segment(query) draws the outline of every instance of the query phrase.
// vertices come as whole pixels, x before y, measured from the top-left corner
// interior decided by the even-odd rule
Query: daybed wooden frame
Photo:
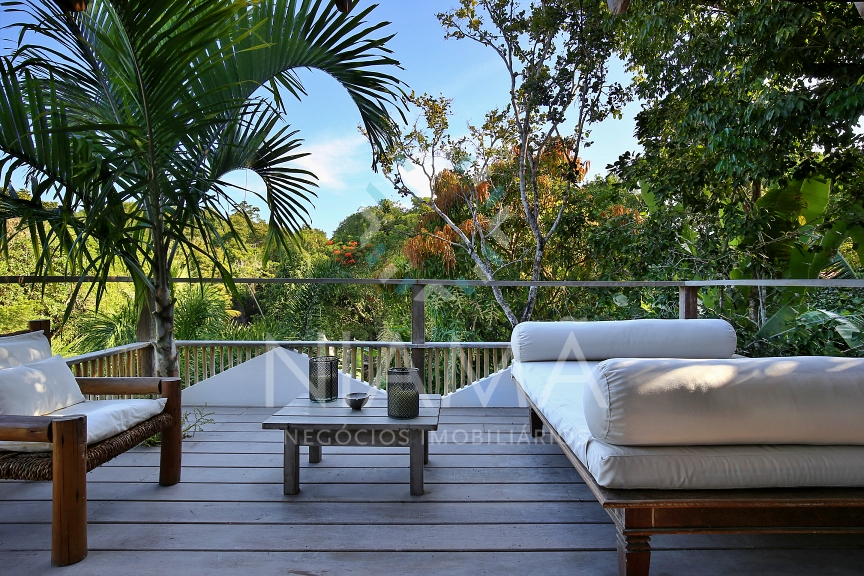
[[[66,566],[83,560],[87,552],[86,473],[138,444],[155,433],[162,434],[159,484],[167,487],[180,482],[182,444],[181,383],[179,378],[141,377],[131,378],[109,377],[77,377],[77,382],[84,395],[143,395],[156,394],[168,399],[164,411],[126,431],[91,446],[87,446],[86,416],[24,416],[0,415],[0,440],[22,442],[52,442],[52,452],[36,453],[0,452],[0,479],[53,481],[52,534],[52,565]]]
[[[620,576],[648,576],[650,564],[650,537],[654,535],[712,533],[864,533],[864,488],[829,488],[702,490],[609,489],[599,486],[592,475],[524,391],[520,383],[513,378],[530,405],[530,427],[534,437],[542,437],[544,423],[560,447],[617,527],[617,551]]]

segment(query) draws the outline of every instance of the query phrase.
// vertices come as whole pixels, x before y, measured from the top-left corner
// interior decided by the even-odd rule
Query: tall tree
[[[832,210],[825,216],[823,232],[838,223],[853,230],[864,215],[864,135],[859,131],[864,112],[864,56],[859,48],[864,40],[864,24],[851,2],[707,2],[687,0],[671,0],[660,3],[634,2],[626,16],[628,57],[637,74],[636,92],[647,103],[637,117],[637,136],[645,151],[638,158],[626,158],[619,164],[624,174],[649,185],[658,199],[684,203],[697,211],[716,214],[737,207],[750,215],[740,221],[755,238],[764,215],[759,211],[759,201],[769,186],[782,180],[820,176],[832,180]]]
[[[502,269],[512,269],[512,262],[503,267],[488,238],[498,227],[496,221],[485,218],[481,207],[486,201],[483,182],[491,182],[492,187],[514,185],[518,191],[522,216],[531,234],[530,248],[518,256],[521,262],[528,262],[526,279],[542,280],[544,254],[559,225],[562,215],[586,168],[579,155],[590,145],[591,126],[610,116],[619,116],[630,95],[623,87],[608,79],[609,63],[616,49],[618,22],[608,12],[605,3],[580,0],[461,0],[457,9],[437,15],[450,38],[473,41],[493,51],[500,58],[509,82],[506,108],[491,112],[482,126],[472,130],[473,149],[465,149],[465,141],[450,137],[448,130],[449,101],[425,96],[412,98],[425,120],[425,125],[415,125],[402,135],[384,158],[385,173],[399,192],[422,202],[446,224],[446,233],[434,234],[435,240],[463,248],[470,256],[481,279],[493,281]],[[441,203],[441,162],[464,177],[461,196],[471,212],[470,230],[450,218]],[[565,161],[564,182],[553,199],[554,209],[549,211],[541,180],[545,177],[542,164],[555,154]],[[521,311],[515,311],[499,288],[493,288],[494,297],[512,325],[530,319],[537,301],[537,286],[530,287]],[[411,190],[403,180],[405,159],[427,170],[430,197]],[[489,169],[498,161],[507,161],[515,149],[515,171],[506,174],[507,182],[496,182]]]
[[[814,278],[833,260],[844,240],[851,236],[864,250],[864,137],[860,131],[864,102],[864,59],[859,48],[864,40],[864,24],[851,2],[720,2],[673,0],[657,3],[634,3],[627,15],[627,54],[636,73],[636,92],[647,103],[637,117],[637,136],[644,149],[644,154],[624,158],[617,164],[623,177],[649,191],[660,206],[677,205],[691,217],[683,232],[712,229],[722,257],[738,252],[740,262],[727,262],[714,273],[749,278],[793,277]],[[765,289],[751,288],[749,295],[750,320],[759,327],[766,322]]]
[[[216,271],[232,289],[231,268],[219,258],[223,230],[235,227],[230,215],[238,209],[224,176],[235,169],[252,170],[262,178],[267,189],[261,196],[270,208],[270,241],[281,245],[302,226],[315,175],[290,166],[299,156],[299,141],[284,122],[280,88],[298,97],[305,93],[293,70],[299,67],[318,69],[334,77],[348,92],[357,107],[374,151],[389,145],[389,103],[397,102],[400,81],[386,72],[399,64],[388,56],[387,37],[376,34],[387,23],[365,24],[374,6],[350,16],[339,13],[329,0],[94,0],[87,11],[75,14],[60,10],[52,0],[3,3],[6,15],[18,17],[19,46],[0,58],[0,176],[8,186],[14,172],[25,169],[32,188],[32,200],[0,195],[0,219],[20,218],[21,225],[29,227],[40,255],[37,274],[61,268],[71,274],[105,278],[118,267],[126,267],[142,300],[149,294],[155,304],[157,370],[164,375],[177,374],[171,270],[179,253],[194,272]],[[101,281],[96,296],[105,290]]]

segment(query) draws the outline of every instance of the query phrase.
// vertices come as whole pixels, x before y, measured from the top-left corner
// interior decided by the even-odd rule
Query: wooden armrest
[[[52,442],[52,422],[85,419],[85,416],[60,416],[56,417],[46,416],[32,416],[0,415],[0,440],[4,441],[25,442]]]
[[[129,395],[162,394],[162,382],[174,380],[179,382],[179,378],[141,377],[76,377],[82,394],[99,395]]]

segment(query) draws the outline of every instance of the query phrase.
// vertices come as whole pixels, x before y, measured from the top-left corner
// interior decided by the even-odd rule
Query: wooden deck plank
[[[585,483],[573,468],[491,468],[469,467],[450,468],[430,466],[425,469],[425,481],[433,483],[471,483],[484,484],[545,483],[549,482],[566,483]],[[407,455],[401,458],[403,466],[377,467],[340,467],[336,461],[331,467],[322,467],[318,464],[308,465],[302,469],[301,478],[304,483],[344,483],[352,481],[368,483],[397,483],[403,481],[408,468]],[[282,481],[282,466],[262,468],[228,468],[202,467],[188,468],[183,471],[183,481],[197,483],[277,483]],[[158,470],[148,467],[122,467],[116,466],[94,470],[88,477],[88,481],[105,482],[150,482],[158,480]],[[329,459],[325,456],[322,463]]]
[[[536,568],[542,565],[545,574],[589,574],[593,576],[613,576],[617,574],[615,552],[554,552],[546,553],[524,552],[464,552],[460,553],[416,552],[389,553],[385,562],[379,552],[346,553],[342,552],[312,553],[301,552],[289,553],[219,552],[169,551],[155,552],[113,552],[91,551],[86,561],[63,569],[62,576],[116,576],[118,566],[134,566],[136,576],[163,576],[167,574],[182,574],[186,576],[268,574],[308,575],[321,574],[348,574],[386,576],[427,576],[439,574],[450,576],[476,576],[482,573],[504,576],[538,573]],[[21,561],[15,576],[42,576],[59,571],[51,566],[44,553],[24,553],[16,555],[27,559],[27,567],[21,571]]]
[[[609,516],[597,503],[579,502],[540,502],[476,503],[471,506],[449,502],[375,503],[292,502],[289,506],[282,502],[207,502],[179,505],[174,502],[99,501],[93,503],[88,512],[88,521],[97,523],[188,524],[225,523],[228,518],[232,524],[307,524],[311,525],[344,524],[454,524],[461,523],[484,524],[596,524],[610,524]],[[26,501],[22,502],[0,502],[0,516],[6,522],[22,524],[33,523],[49,524],[51,520],[50,502]]]
[[[200,524],[195,526],[193,539],[186,525],[170,524],[151,525],[147,524],[123,524],[120,530],[117,524],[90,524],[88,539],[91,548],[101,550],[144,551],[195,549],[214,551],[309,552],[363,552],[374,550],[379,552],[420,551],[452,552],[457,551],[498,551],[531,550],[539,546],[543,550],[606,550],[615,537],[615,529],[613,524],[518,524],[496,524],[494,531],[495,537],[490,539],[487,526],[475,524],[427,525],[330,525],[324,530],[318,525],[296,525],[287,530],[283,525],[231,524]],[[5,523],[0,525],[0,550],[46,550],[50,548],[50,525],[24,525]]]
[[[615,551],[511,552],[402,552],[390,553],[384,563],[379,552],[347,553],[317,553],[295,552],[282,553],[224,552],[217,554],[208,551],[108,552],[93,550],[84,562],[62,569],[63,576],[116,576],[118,566],[134,566],[135,576],[162,576],[173,573],[194,576],[269,574],[330,574],[374,574],[378,576],[428,576],[434,574],[453,576],[476,576],[483,573],[499,576],[523,576],[527,574],[581,574],[593,576],[617,576],[617,564]],[[673,576],[719,576],[764,574],[774,576],[860,576],[864,558],[863,550],[766,550],[706,551],[694,550],[683,552],[656,552],[652,558],[652,573]],[[41,576],[60,571],[52,566],[45,552],[10,552],[3,555],[15,569],[15,576]]]
[[[109,500],[152,501],[234,501],[241,502],[266,501],[396,502],[424,500],[438,502],[535,502],[592,501],[593,496],[584,484],[450,484],[428,483],[424,496],[409,496],[406,469],[404,481],[392,484],[380,484],[356,482],[340,484],[302,484],[300,493],[295,496],[284,496],[279,486],[268,484],[236,484],[182,483],[168,488],[149,483],[93,482],[88,485],[88,501]],[[3,497],[6,501],[50,499],[50,483],[23,483],[11,482],[4,486]]]
[[[464,443],[462,435],[455,436],[456,442],[447,443],[433,442],[435,434],[430,432],[430,454],[562,454],[561,450],[557,445],[544,442],[517,441],[513,442],[473,442],[469,435]],[[199,441],[197,435],[195,439],[183,441],[183,455],[190,453],[251,453],[268,454],[281,453],[282,447],[281,442],[261,442]],[[396,453],[401,450],[407,452],[407,448],[390,448],[335,446],[330,449],[337,453],[353,454]],[[495,439],[496,435],[492,433],[491,440]]]
[[[456,440],[462,439],[501,443],[515,442],[536,443],[536,439],[531,438],[529,425],[495,424],[476,424],[472,425],[454,424],[439,425],[432,439],[439,443],[455,437]],[[220,429],[196,434],[195,441],[204,442],[248,442],[252,443],[263,442],[282,442],[282,429],[262,429],[260,423],[257,430],[225,431]],[[351,428],[369,426],[370,429],[381,425],[386,418],[357,418]],[[421,417],[413,421],[415,427],[435,425],[434,419]],[[315,428],[312,424],[318,420],[295,417],[290,422],[296,422],[299,428],[308,422],[310,428]],[[278,424],[274,417],[271,425]]]
[[[504,468],[573,468],[568,459],[562,454],[443,454],[433,452],[429,466],[435,467]],[[199,467],[229,468],[234,467],[273,467],[282,469],[282,454],[249,454],[232,452],[230,453],[185,453],[183,457],[184,479],[186,470]],[[309,464],[306,458],[301,459],[301,467],[339,467],[343,468],[366,467],[404,467],[408,451],[396,454],[396,449],[389,453],[351,453],[337,452],[335,448],[324,452],[328,457],[317,464]],[[158,452],[133,451],[124,455],[122,459],[114,460],[91,472],[88,478],[98,479],[98,470],[116,467],[158,466],[159,458]]]

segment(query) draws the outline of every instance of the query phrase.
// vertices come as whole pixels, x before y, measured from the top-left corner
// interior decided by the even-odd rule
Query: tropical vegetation
[[[233,272],[223,257],[226,234],[237,233],[232,214],[241,214],[225,176],[233,170],[252,170],[264,181],[269,215],[268,245],[283,249],[301,228],[315,175],[291,165],[300,156],[298,139],[285,122],[281,92],[300,97],[304,91],[294,71],[299,67],[320,69],[335,78],[354,100],[373,149],[382,150],[390,140],[388,104],[399,94],[399,81],[386,72],[398,63],[387,56],[386,37],[376,35],[382,26],[363,23],[371,8],[348,17],[327,1],[260,0],[168,0],[138,1],[94,0],[85,12],[65,12],[52,0],[5,3],[4,12],[17,18],[18,46],[0,59],[0,176],[9,194],[0,195],[0,220],[16,222],[16,231],[27,230],[38,252],[36,274],[62,269],[69,274],[96,277],[95,298],[98,303],[106,293],[105,279],[120,268],[133,278],[138,307],[149,304],[156,328],[157,366],[160,374],[175,375],[178,369],[174,340],[175,301],[170,274],[180,264],[193,275],[217,274],[234,293]],[[22,197],[8,187],[13,173],[24,170],[30,183],[29,197]],[[83,282],[72,290],[69,313]]]
[[[182,192],[170,192],[194,158],[192,140],[177,140],[158,184],[180,204],[161,203],[176,252],[170,272],[226,276],[226,286],[173,286],[175,335],[183,339],[410,340],[410,294],[404,287],[339,284],[233,284],[234,277],[341,278],[428,278],[524,280],[861,279],[864,243],[864,21],[848,2],[632,2],[627,14],[616,19],[590,4],[590,32],[604,38],[589,70],[578,43],[566,44],[577,3],[551,0],[510,20],[501,16],[529,3],[512,0],[467,0],[440,18],[454,41],[477,41],[511,55],[513,71],[533,64],[543,69],[534,83],[519,84],[529,75],[515,74],[510,108],[491,112],[464,135],[449,125],[450,109],[459,104],[445,96],[405,94],[404,103],[417,120],[403,124],[370,113],[364,129],[378,152],[377,160],[403,196],[360,208],[329,235],[302,224],[302,196],[310,193],[311,175],[289,170],[296,139],[275,122],[259,133],[256,122],[280,111],[276,90],[265,86],[235,113],[247,136],[200,128],[220,145],[227,137],[238,166],[278,166],[270,198],[278,215],[267,221],[249,204],[230,202],[217,162],[207,154],[202,169]],[[134,262],[141,271],[139,287],[81,284],[77,300],[62,286],[0,285],[0,330],[25,314],[66,318],[62,340],[73,350],[96,349],[131,339],[139,308],[128,303],[150,287],[152,233],[146,214],[147,161],[137,141],[121,139],[127,124],[103,128],[115,148],[103,149],[92,125],[67,133],[69,156],[58,156],[58,167],[82,164],[81,173],[69,172],[76,187],[99,164],[97,183],[68,191],[51,163],[30,171],[38,177],[30,190],[12,190],[7,179],[16,158],[5,159],[7,197],[0,204],[7,222],[7,271],[60,269],[105,274]],[[612,319],[678,316],[678,291],[659,288],[578,289],[544,288],[540,290],[429,286],[426,295],[426,339],[432,341],[506,341],[515,319]],[[700,291],[700,314],[728,319],[737,328],[740,352],[751,355],[864,354],[864,295],[860,289],[803,289],[716,287]],[[23,61],[42,63],[49,57],[32,48],[3,60],[13,83],[31,91],[21,104],[43,106],[48,123],[85,121],[59,88],[75,66],[62,64],[55,75]],[[631,95],[642,102],[636,134],[642,149],[623,152],[605,176],[586,177],[592,150],[584,145],[591,122],[616,114]],[[566,109],[552,88],[573,89],[576,70],[595,80],[588,93],[608,97],[581,124],[570,119],[549,130]],[[412,158],[428,171],[429,195],[414,194],[399,176]],[[633,84],[619,87],[605,80],[602,68],[617,55],[633,72]],[[368,100],[381,109],[398,91],[395,79],[372,75],[383,82]],[[536,46],[561,31],[561,60],[537,60]],[[318,15],[337,27],[361,24],[322,10]],[[382,42],[370,51],[381,58],[363,64],[389,66]],[[102,199],[98,222],[86,216],[95,198]],[[517,125],[525,105],[540,116]],[[31,130],[33,151],[43,154],[39,131]],[[275,77],[299,92],[292,75]],[[185,205],[187,198],[205,198],[203,205]],[[293,231],[293,243],[273,231]],[[212,106],[234,100],[214,97]],[[30,225],[38,215],[47,227]]]

